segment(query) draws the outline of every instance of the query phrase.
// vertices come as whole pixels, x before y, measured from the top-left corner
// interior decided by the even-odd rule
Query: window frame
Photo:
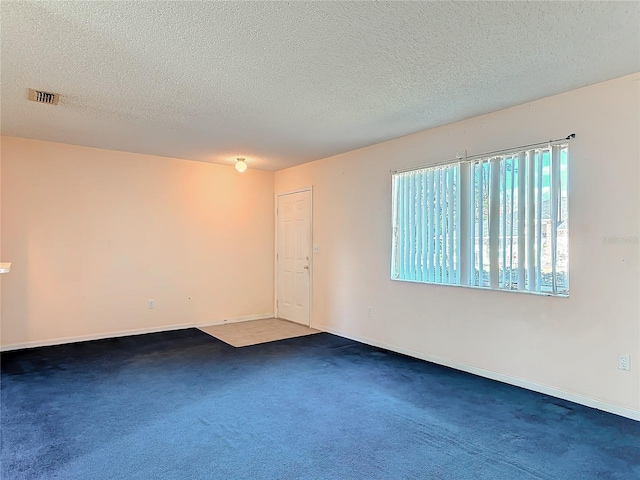
[[[459,156],[454,160],[392,172],[391,235],[390,279],[395,281],[470,288],[565,298],[569,297],[569,182],[570,136],[565,139],[468,157]],[[448,209],[447,215],[451,214],[451,201],[455,202],[456,221],[453,244],[456,251],[448,253],[456,258],[454,282],[423,275],[426,264],[422,263],[417,267],[421,273],[417,278],[407,278],[407,272],[399,273],[399,248],[406,249],[407,238],[400,239],[398,218],[401,202],[405,200],[405,205],[413,203],[415,209],[427,209],[427,192],[424,183],[417,199],[406,191],[400,192],[397,183],[403,174],[425,174],[453,167],[458,171],[455,192],[447,191]],[[489,165],[489,205],[485,213],[496,212],[496,191],[498,209],[505,209],[495,217],[502,226],[487,219],[491,230],[487,236],[482,235],[482,245],[488,240],[492,258],[488,273],[490,280],[486,285],[479,285],[476,279],[480,271],[487,272],[485,262],[480,269],[476,263],[478,240],[474,232],[471,240],[465,242],[465,238],[478,223],[477,201],[486,197],[474,197],[479,193],[474,179],[463,180],[464,170],[475,172],[476,165]],[[549,224],[554,231],[550,236],[552,246],[546,248],[544,255],[551,256],[552,270],[549,288],[549,278],[543,283],[541,276],[550,274],[541,267],[543,237],[539,231],[543,221]],[[509,233],[506,235],[507,201],[506,184],[508,174],[511,178]],[[439,245],[451,240],[439,234],[415,241],[419,244],[437,237]],[[565,253],[563,268],[558,269],[558,252]],[[509,243],[509,267],[504,259],[507,251],[505,242]],[[565,247],[561,250],[557,240],[564,235]],[[435,268],[442,269],[444,263],[441,256]],[[439,219],[437,223],[449,226],[449,220]],[[462,251],[470,245],[474,250],[473,254]],[[415,228],[416,220],[412,218],[409,230]],[[549,218],[541,217],[546,206]],[[531,248],[536,249],[534,258],[530,260]],[[558,227],[566,222],[561,236]],[[533,211],[529,212],[531,199],[533,199]],[[498,184],[490,184],[497,181],[502,182],[502,190]],[[430,196],[429,202],[434,202],[436,197]],[[536,230],[534,237],[530,236],[532,229]],[[474,267],[468,266],[473,257]],[[442,203],[433,208],[443,208]],[[502,259],[495,259],[496,255],[501,255]],[[499,202],[502,195],[504,206]],[[537,262],[531,271],[532,262]],[[472,283],[469,275],[475,276]],[[542,175],[543,167],[548,170]],[[405,237],[407,228],[403,226]],[[526,239],[521,244],[519,238]],[[546,189],[545,198],[541,195]],[[519,207],[514,210],[515,202]],[[533,279],[536,274],[538,283]],[[496,282],[497,277],[504,279]],[[483,187],[479,186],[481,195]]]

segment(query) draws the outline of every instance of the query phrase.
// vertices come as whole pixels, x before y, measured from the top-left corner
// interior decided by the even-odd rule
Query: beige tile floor
[[[319,333],[319,331],[300,324],[280,319],[271,318],[267,319],[255,320],[200,328],[200,330],[219,339],[235,347],[241,347],[296,337]]]

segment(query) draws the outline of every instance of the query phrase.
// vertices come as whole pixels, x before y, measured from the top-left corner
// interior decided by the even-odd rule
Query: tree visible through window
[[[393,174],[393,235],[391,275],[393,279],[429,283],[461,285],[562,295],[568,294],[568,217],[567,184],[568,144],[557,144],[546,147],[512,152],[505,154]]]

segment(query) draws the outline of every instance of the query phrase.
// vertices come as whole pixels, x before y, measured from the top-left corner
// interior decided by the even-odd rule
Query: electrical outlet
[[[148,302],[148,309],[154,309],[155,307],[155,300],[153,299],[149,299]]]
[[[620,370],[624,370],[629,371],[630,369],[630,355],[628,354],[619,354],[618,363],[618,367]]]
[[[372,307],[367,307],[367,317],[371,318],[372,316]]]

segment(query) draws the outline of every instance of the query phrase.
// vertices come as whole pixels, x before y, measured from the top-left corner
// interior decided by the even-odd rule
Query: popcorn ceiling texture
[[[348,151],[385,140],[640,71],[640,2],[137,2],[12,2],[1,4],[2,50],[1,134],[232,165],[237,156],[247,157],[248,167],[275,170]],[[28,87],[61,93],[60,104],[54,107],[26,101]]]

